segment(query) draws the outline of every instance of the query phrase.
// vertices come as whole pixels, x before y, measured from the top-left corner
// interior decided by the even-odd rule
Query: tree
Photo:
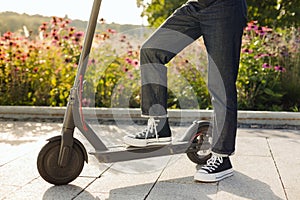
[[[300,23],[300,1],[298,0],[262,0],[264,1],[258,0],[252,0],[247,2],[248,4],[248,12],[249,20],[256,20],[262,25],[266,25],[272,27],[282,27],[280,28],[289,27],[299,27]]]
[[[187,1],[185,0],[151,0],[151,3],[146,3],[147,0],[137,0],[137,6],[139,7],[143,7],[143,11],[141,15],[147,17],[148,22],[150,26],[157,27],[170,15],[175,11],[175,9],[185,2]]]
[[[273,27],[282,27],[280,28],[289,27],[298,27],[300,24],[300,1],[298,0],[251,0],[247,0],[248,8],[248,21],[257,20],[261,25]],[[151,3],[147,3],[146,4],[147,0],[137,0],[137,7],[143,7],[142,17],[143,16],[147,17],[149,25],[155,27],[159,26],[174,10],[187,1],[188,0],[151,0]]]

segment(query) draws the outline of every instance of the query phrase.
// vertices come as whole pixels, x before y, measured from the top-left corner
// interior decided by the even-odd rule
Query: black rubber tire
[[[195,152],[188,152],[187,155],[189,159],[193,162],[197,164],[206,164],[207,160],[211,157],[211,153],[210,149],[205,150],[201,150],[201,146],[203,142],[209,142],[212,136],[209,124],[199,124],[198,130],[192,139],[193,140],[192,143],[197,144],[196,148],[199,150]],[[201,151],[201,155],[200,153]]]
[[[77,178],[80,174],[83,168],[84,164],[84,155],[78,144],[74,143],[70,159],[68,165],[65,167],[58,167],[58,159],[61,143],[60,139],[55,141],[51,141],[46,144],[41,150],[38,156],[37,161],[37,165],[38,171],[42,178],[46,181],[52,184],[57,185],[65,185],[71,182]]]

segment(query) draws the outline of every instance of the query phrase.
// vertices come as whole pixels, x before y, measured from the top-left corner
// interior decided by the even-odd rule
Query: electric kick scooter
[[[116,150],[108,147],[104,144],[84,118],[81,104],[82,100],[83,85],[84,77],[86,70],[89,56],[97,23],[97,20],[101,4],[101,0],[94,0],[91,13],[84,40],[83,47],[78,66],[78,70],[75,79],[74,84],[70,92],[69,100],[64,117],[63,127],[60,135],[47,139],[48,143],[40,150],[37,160],[37,166],[39,173],[44,180],[55,185],[62,185],[67,184],[76,179],[80,174],[83,168],[85,160],[88,163],[88,154],[83,144],[77,139],[73,137],[75,127],[79,130],[95,150],[89,153],[96,157],[99,162],[105,163],[109,163],[162,156],[186,153],[189,159],[193,162],[199,164],[204,164],[210,158],[211,154],[209,150],[211,145],[210,143],[211,135],[210,123],[205,121],[194,121],[190,127],[184,133],[181,138],[171,144],[163,146],[152,146],[144,148],[126,148],[126,145],[121,149]]]

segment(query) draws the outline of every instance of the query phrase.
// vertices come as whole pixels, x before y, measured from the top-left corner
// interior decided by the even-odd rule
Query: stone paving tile
[[[0,152],[6,152],[2,154],[0,158],[0,166],[1,166],[32,151],[33,149],[37,149],[46,143],[45,140],[51,136],[58,134],[57,132],[61,129],[61,125],[54,123],[44,123],[26,122],[4,121],[6,122],[1,121],[0,132]]]
[[[0,184],[0,198],[1,200],[3,199],[10,194],[18,190],[19,189],[21,188],[18,186],[5,185],[5,182],[4,182]]]
[[[0,168],[0,176],[1,180],[0,187],[3,188],[11,188],[11,190],[7,190],[6,192],[2,191],[1,192],[2,194],[0,195],[2,198],[5,197],[12,192],[19,190],[19,189],[27,184],[28,184],[39,176],[35,166],[29,165],[27,164],[33,159],[32,156],[26,156],[11,162],[5,165]]]
[[[1,167],[0,170],[1,184],[5,183],[6,185],[15,186],[21,187],[30,182],[39,176],[36,166],[36,159],[37,155],[36,151],[32,151],[31,153],[26,154],[26,155],[7,164]]]
[[[267,157],[253,156],[233,156],[231,160],[234,168],[235,169],[234,176],[228,178],[220,182],[219,181],[217,198],[218,200],[229,199],[267,199],[273,200],[280,199],[286,199],[285,196],[274,162],[271,156]]]
[[[270,156],[270,152],[266,138],[262,137],[258,137],[254,136],[256,137],[237,137],[236,142],[236,149],[235,154],[234,156],[238,155],[251,156]]]
[[[300,130],[282,129],[269,129],[251,128],[239,128],[237,132],[238,137],[255,137],[274,138],[282,138],[299,139],[300,137]]]
[[[212,184],[204,184],[198,183],[192,184],[188,184],[174,183],[177,181],[181,182],[180,178],[179,180],[175,180],[175,182],[165,182],[165,181],[157,183],[153,190],[151,192],[147,199],[148,200],[155,200],[159,199],[168,200],[181,200],[185,199],[194,200],[211,200],[216,199],[217,186],[215,186]],[[194,177],[190,177],[188,178],[192,178]]]
[[[24,186],[18,190],[10,194],[3,199],[7,200],[33,200],[37,199],[50,200],[65,200],[74,198],[80,194],[88,184],[89,184],[96,179],[94,178],[88,178],[78,177],[78,178],[68,185],[58,186],[54,186],[46,182],[40,178],[37,179]]]
[[[31,152],[33,147],[37,148],[40,146],[35,143],[37,142],[30,142],[23,144],[15,145],[9,144],[2,142],[0,142],[0,152],[3,152],[1,153],[0,162],[0,167],[10,162],[27,154]]]
[[[97,159],[96,158],[92,156],[88,156],[88,163],[85,162],[84,167],[80,175],[80,176],[85,177],[90,177],[97,178],[105,171],[109,168],[111,164],[107,164],[99,163]]]
[[[299,200],[300,198],[300,194],[299,189],[286,189],[286,193],[287,193],[288,200]]]
[[[177,200],[186,199],[201,199],[205,200],[211,199],[215,199],[216,194],[217,190],[217,183],[212,183],[206,184],[194,181],[193,177],[197,169],[197,165],[193,163],[188,159],[186,155],[182,155],[174,156],[174,158],[170,161],[168,165],[164,170],[154,187],[147,198],[147,200],[166,199],[173,199]]]
[[[33,122],[11,121],[1,121],[0,124],[1,124],[0,129],[0,133],[4,133],[0,135],[0,142],[6,142],[15,144],[15,145],[23,143],[27,141],[35,140],[40,139],[46,138],[50,135],[56,135],[60,134],[61,129],[62,125],[61,123]]]
[[[120,166],[116,167],[113,166],[107,171],[99,178],[84,190],[88,193],[84,193],[78,196],[76,199],[83,199],[83,197],[90,194],[96,198],[103,199],[108,199],[112,200],[124,198],[122,199],[144,199],[147,195],[158,178],[161,172],[161,169],[153,170],[142,169],[143,165],[142,164],[136,168],[138,166],[130,167],[129,163],[125,164],[123,169],[120,168]],[[161,161],[162,165],[167,165],[167,161],[163,162]],[[134,168],[135,173],[132,172]]]
[[[85,191],[84,193],[80,194],[81,195],[77,197],[73,200],[128,200],[141,200],[145,199],[138,193],[134,194],[126,194],[126,192],[127,191],[123,192],[120,190],[119,190],[115,193],[110,192],[109,194],[105,193],[96,193],[90,194],[90,193]],[[125,190],[127,190],[127,188],[123,189]]]
[[[104,199],[108,199],[113,200],[118,199],[121,197],[127,199],[126,197],[129,197],[137,199],[144,199],[144,198],[150,190],[155,181],[155,175],[151,174],[150,177],[144,177],[130,176],[126,176],[118,175],[118,177],[112,177],[109,173],[108,177],[105,176],[98,179],[85,190],[86,193],[80,194],[76,199],[83,199],[83,196],[87,196],[87,193],[91,195],[95,198]],[[148,178],[152,180],[144,180]]]
[[[300,199],[300,193],[293,192],[294,190],[299,189],[300,183],[300,147],[299,149],[300,143],[300,139],[296,140],[297,139],[281,138],[271,138],[267,141],[269,141],[270,147],[280,175],[283,183],[284,188],[285,188],[288,194],[289,199]],[[287,191],[291,191],[291,193],[290,193]]]

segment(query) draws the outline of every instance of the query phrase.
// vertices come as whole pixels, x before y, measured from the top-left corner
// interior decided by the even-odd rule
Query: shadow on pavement
[[[275,194],[274,193],[271,189],[269,185],[257,179],[254,179],[240,172],[236,171],[235,171],[233,176],[219,183],[218,193],[219,192],[224,191],[224,192],[232,194],[236,196],[248,199],[265,199],[280,200],[285,197],[280,197]]]
[[[93,195],[86,191],[82,188],[78,186],[69,184],[71,185],[54,186],[50,187],[44,194],[42,199],[45,200],[68,200],[76,198],[79,194],[82,195],[84,195],[84,199],[87,200],[96,200],[99,198],[95,198]]]
[[[191,200],[195,199],[207,200],[216,199],[233,199],[231,198],[240,199],[267,199],[278,200],[283,199],[274,194],[270,187],[270,186],[265,183],[255,179],[253,179],[246,175],[239,172],[235,172],[234,176],[226,179],[218,183],[208,183],[194,182],[192,176],[178,179],[174,179],[159,181],[156,184],[151,190],[150,194],[144,198],[148,200],[167,199],[187,199]],[[142,191],[150,185],[148,184],[134,186],[114,189],[109,192],[109,198],[105,200],[113,200],[125,198],[132,197],[135,199],[137,193]]]

